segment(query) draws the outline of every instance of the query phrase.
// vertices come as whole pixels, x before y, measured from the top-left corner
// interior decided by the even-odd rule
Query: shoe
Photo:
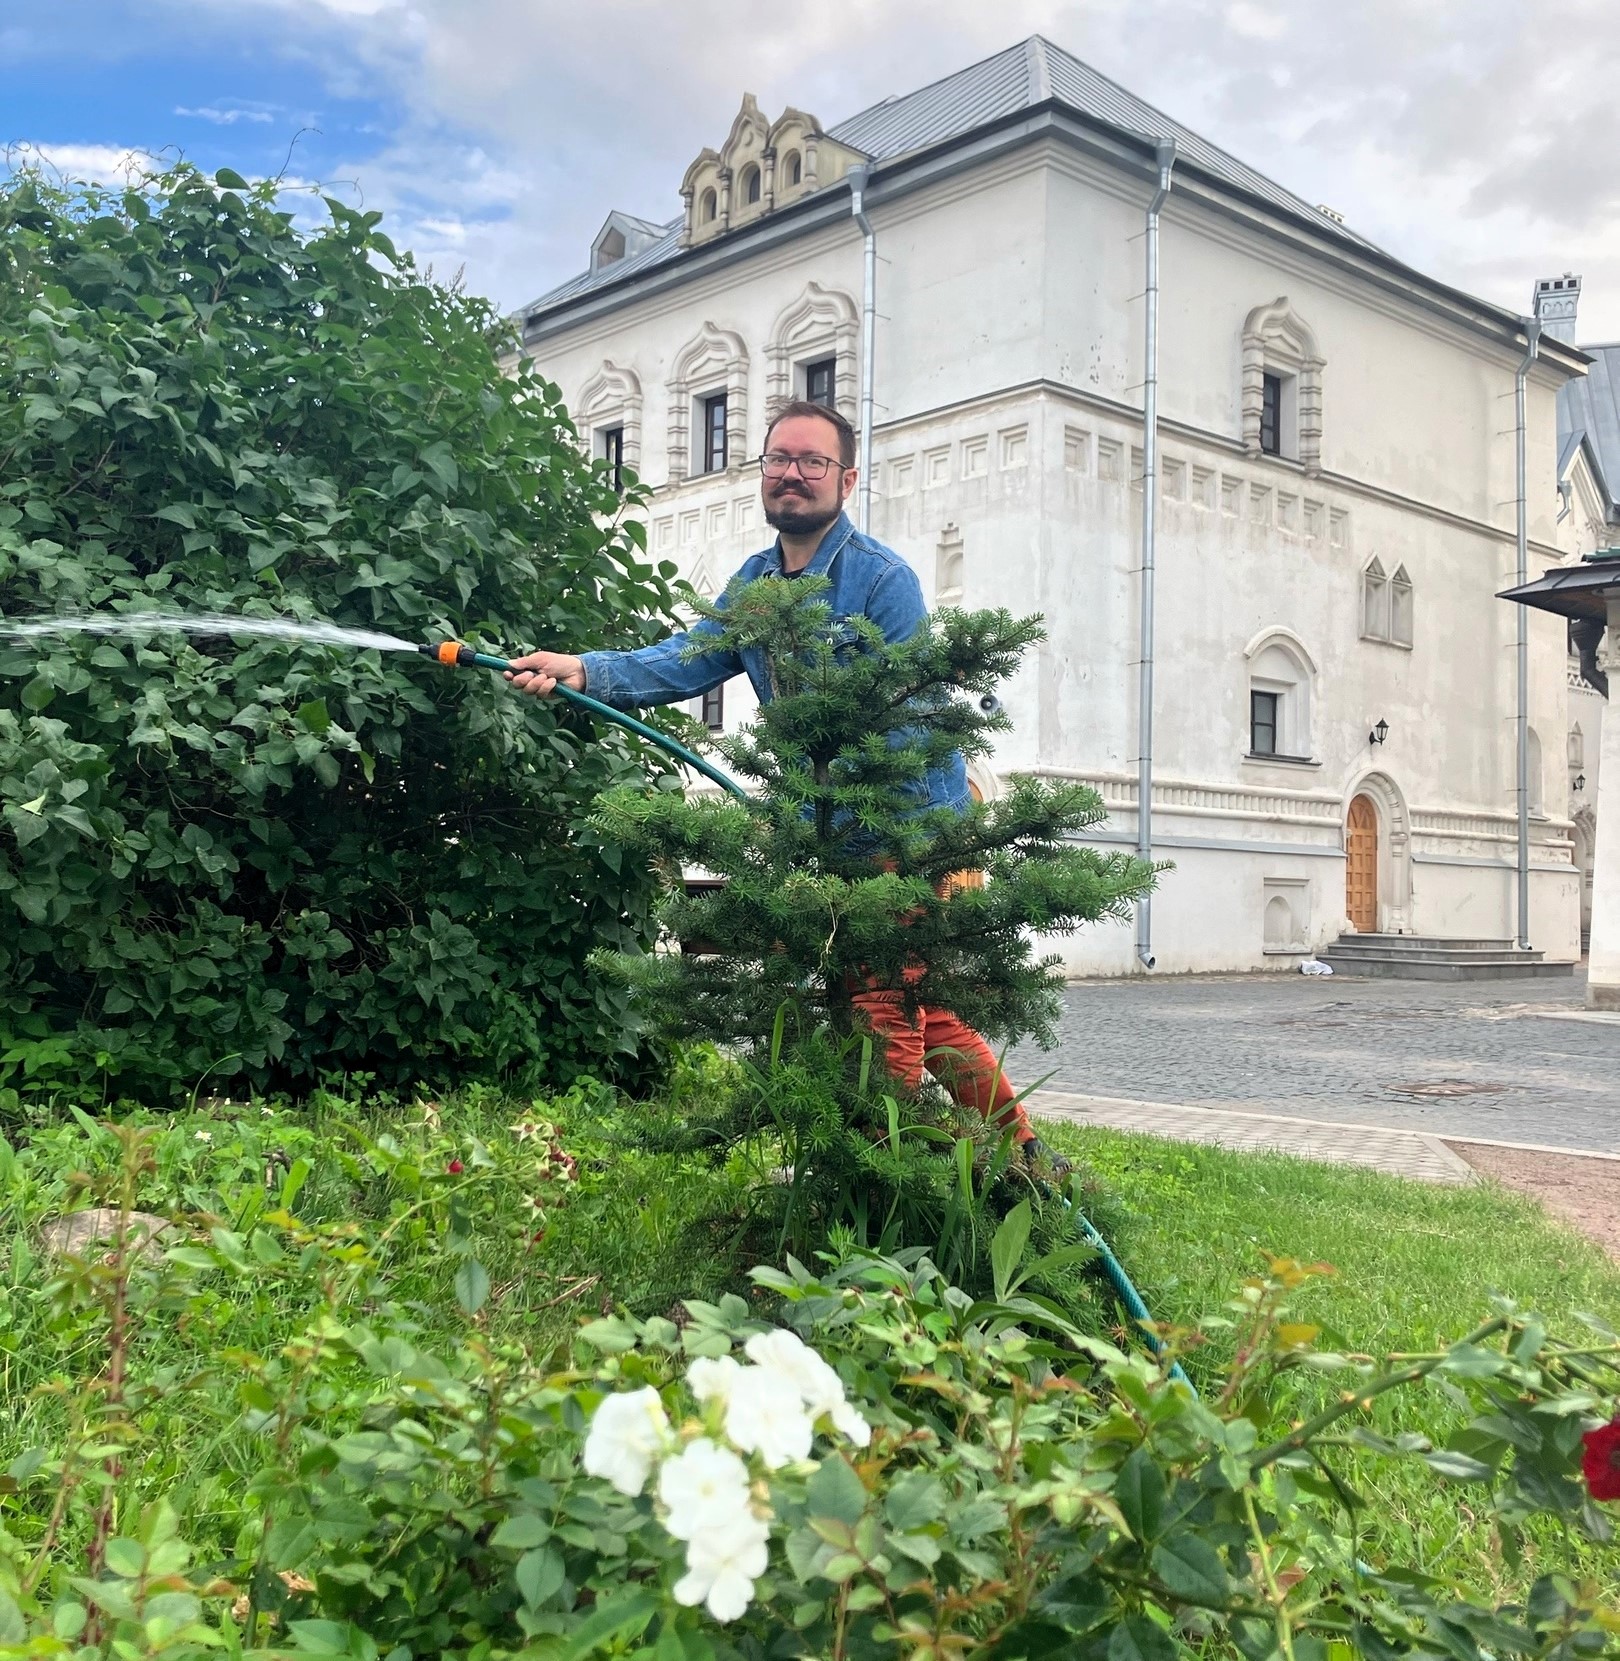
[[[1043,1176],[1050,1172],[1050,1180],[1059,1187],[1066,1185],[1073,1172],[1073,1164],[1068,1158],[1045,1144],[1037,1137],[1030,1137],[1020,1143],[1021,1156],[1026,1169],[1033,1170],[1040,1168]]]

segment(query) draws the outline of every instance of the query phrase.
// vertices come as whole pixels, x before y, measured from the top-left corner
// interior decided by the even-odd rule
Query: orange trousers
[[[910,1090],[919,1086],[925,1065],[961,1105],[973,1108],[995,1126],[1012,1129],[1017,1142],[1031,1141],[1035,1133],[985,1039],[948,1010],[922,1006],[908,1014],[903,992],[869,986],[853,994],[853,1002],[883,1047],[887,1069]],[[908,986],[924,973],[920,965],[904,970],[903,979]]]

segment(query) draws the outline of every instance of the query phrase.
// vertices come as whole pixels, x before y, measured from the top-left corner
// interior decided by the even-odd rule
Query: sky
[[[745,90],[772,116],[789,103],[831,125],[882,98],[918,87],[1039,32],[1310,202],[1330,205],[1355,229],[1419,270],[1509,309],[1529,310],[1534,279],[1573,270],[1585,278],[1577,336],[1584,344],[1620,340],[1620,9],[1612,0],[1426,0],[900,0],[820,0],[800,7],[720,0],[0,0],[0,165],[35,155],[75,177],[116,178],[131,156],[175,157],[309,186],[386,214],[383,230],[425,264],[514,309],[585,267],[591,241],[610,208],[661,221],[680,213],[679,178],[701,147],[721,143]]]

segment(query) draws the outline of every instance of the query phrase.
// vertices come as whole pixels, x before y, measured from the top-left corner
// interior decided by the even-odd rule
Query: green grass
[[[1584,1311],[1613,1324],[1620,1319],[1620,1270],[1597,1246],[1548,1218],[1535,1203],[1494,1183],[1441,1187],[1279,1154],[1253,1154],[1046,1121],[1041,1135],[1081,1163],[1115,1196],[1117,1250],[1156,1320],[1189,1326],[1220,1309],[1243,1278],[1262,1269],[1269,1254],[1332,1265],[1334,1271],[1302,1287],[1293,1306],[1298,1318],[1322,1327],[1321,1346],[1366,1353],[1428,1350],[1459,1338],[1490,1314],[1489,1294],[1503,1292],[1567,1332]],[[1407,1553],[1427,1568],[1464,1564],[1477,1584],[1492,1579],[1483,1531],[1471,1526],[1466,1489],[1439,1485],[1423,1467],[1353,1456],[1343,1469],[1367,1501],[1368,1550]],[[1452,1420],[1448,1402],[1432,1391],[1393,1405],[1377,1419],[1441,1437]],[[1579,1562],[1595,1573],[1620,1577],[1620,1551],[1593,1552],[1544,1535],[1538,1543],[1543,1568]],[[1230,1357],[1226,1335],[1217,1331],[1186,1363],[1194,1379],[1208,1386]],[[1334,1383],[1301,1374],[1297,1387],[1300,1414],[1325,1400]]]

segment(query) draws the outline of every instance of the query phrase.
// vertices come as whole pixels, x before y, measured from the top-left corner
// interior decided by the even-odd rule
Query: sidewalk
[[[1358,1166],[1420,1181],[1447,1184],[1465,1183],[1475,1179],[1474,1169],[1437,1137],[1426,1133],[1256,1113],[1048,1091],[1031,1094],[1027,1108],[1036,1116],[1242,1150],[1282,1152],[1324,1162]]]

